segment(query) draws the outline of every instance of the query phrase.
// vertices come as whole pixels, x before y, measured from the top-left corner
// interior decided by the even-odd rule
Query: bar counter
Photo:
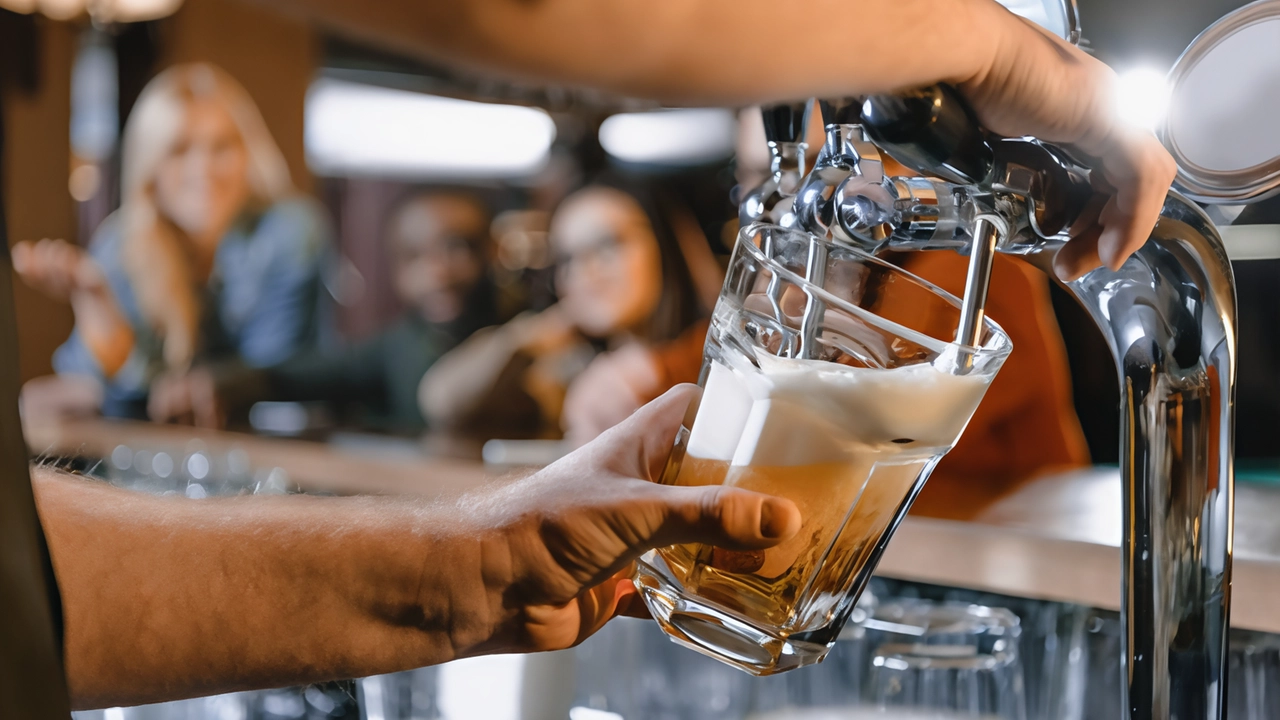
[[[887,577],[1118,610],[1120,602],[1121,491],[1119,469],[1098,467],[1035,480],[995,504],[972,522],[907,517],[883,557],[877,573]],[[212,453],[241,449],[255,467],[279,468],[303,488],[342,493],[410,493],[443,497],[500,478],[506,470],[488,468],[478,460],[443,457],[426,444],[372,440],[334,444],[99,419],[84,419],[26,426],[28,446],[36,456],[107,458],[119,444],[140,448],[185,447],[195,440]],[[1234,627],[1280,634],[1280,487],[1237,483],[1231,620]]]

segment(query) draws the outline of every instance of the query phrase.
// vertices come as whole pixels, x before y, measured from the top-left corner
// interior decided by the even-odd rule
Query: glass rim
[[[934,631],[939,631],[943,634],[957,634],[953,627],[958,623],[970,623],[979,625],[978,630],[984,630],[996,627],[1021,633],[1022,627],[1021,619],[1014,611],[1007,607],[960,600],[933,600],[925,598],[900,597],[888,600],[880,604],[863,625],[871,629],[884,630],[923,637]],[[922,632],[904,632],[900,629],[910,625],[899,620],[926,617],[932,622],[927,627],[911,626]]]
[[[763,253],[760,248],[747,241],[748,237],[761,231],[779,232],[820,242],[828,247],[852,253],[863,262],[879,266],[894,274],[903,276],[957,309],[963,304],[959,298],[929,281],[858,248],[818,237],[806,231],[763,222],[755,222],[740,228],[735,246],[741,247],[755,259],[769,266],[774,272],[812,292],[824,301],[877,327],[941,353],[951,346],[977,357],[1008,355],[1013,347],[1007,332],[988,315],[983,317],[983,326],[990,331],[992,340],[988,345],[975,346],[941,339],[920,331],[907,327],[847,301],[783,266]]]

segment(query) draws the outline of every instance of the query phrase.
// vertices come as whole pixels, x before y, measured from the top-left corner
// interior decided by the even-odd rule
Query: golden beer
[[[731,551],[704,545],[681,545],[659,550],[659,554],[686,590],[744,617],[784,629],[798,629],[812,622],[813,615],[829,612],[846,591],[853,569],[861,565],[914,485],[926,462],[916,458],[894,463],[891,454],[868,453],[860,461],[785,467],[731,467],[725,462],[686,457],[674,481],[680,485],[725,484],[792,500],[799,507],[803,521],[800,533],[777,547],[756,551]],[[795,612],[803,595],[816,599],[815,607],[803,615]]]

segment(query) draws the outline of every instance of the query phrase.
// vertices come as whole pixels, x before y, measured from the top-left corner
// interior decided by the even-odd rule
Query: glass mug
[[[802,512],[802,528],[796,536],[768,550],[739,552],[693,543],[648,552],[637,565],[635,582],[653,616],[674,640],[755,675],[767,675],[819,662],[837,638],[890,537],[936,463],[954,445],[1010,351],[1010,339],[994,322],[985,319],[979,348],[953,343],[959,318],[959,299],[891,264],[854,249],[832,244],[801,231],[754,223],[740,232],[706,341],[701,379],[704,394],[686,416],[661,482],[673,485],[727,484],[793,500]]]

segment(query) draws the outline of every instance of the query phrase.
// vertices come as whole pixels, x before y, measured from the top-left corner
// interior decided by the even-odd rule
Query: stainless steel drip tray
[[[877,571],[880,576],[1119,610],[1120,597],[1122,518],[1122,490],[1118,468],[1098,467],[1040,478],[994,505],[975,521],[965,522],[909,517],[894,536]],[[1280,615],[1274,607],[1280,591],[1280,488],[1237,482],[1231,626],[1280,634]]]

